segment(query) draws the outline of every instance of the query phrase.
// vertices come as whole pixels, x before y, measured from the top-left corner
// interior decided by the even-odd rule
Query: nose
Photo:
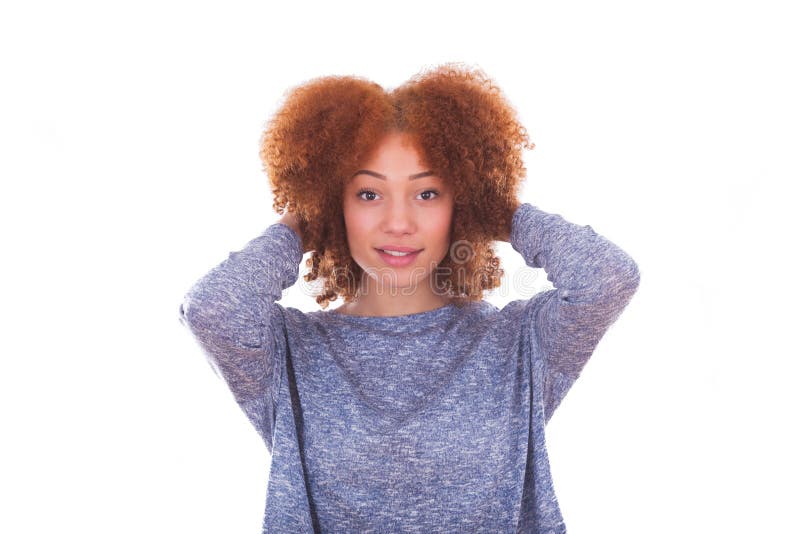
[[[388,234],[399,235],[415,233],[416,229],[416,220],[413,208],[408,206],[400,198],[397,201],[388,203],[383,219],[383,231]]]

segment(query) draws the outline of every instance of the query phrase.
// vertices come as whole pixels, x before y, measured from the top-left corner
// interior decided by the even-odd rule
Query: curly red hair
[[[342,197],[345,183],[389,131],[407,132],[430,169],[452,185],[455,193],[451,251],[439,265],[437,286],[458,305],[483,299],[483,291],[499,287],[503,271],[494,249],[494,240],[508,235],[520,185],[526,176],[521,150],[535,148],[506,98],[481,69],[449,63],[422,71],[389,92],[370,80],[355,76],[327,76],[315,78],[284,92],[284,103],[267,123],[261,138],[260,157],[274,193],[273,209],[280,214],[287,210],[298,214],[304,249],[313,251],[306,264],[311,270],[304,276],[305,281],[324,280],[323,289],[315,298],[323,309],[340,296],[348,303],[356,297],[357,285],[348,282],[361,279],[364,270],[350,257],[344,221]]]

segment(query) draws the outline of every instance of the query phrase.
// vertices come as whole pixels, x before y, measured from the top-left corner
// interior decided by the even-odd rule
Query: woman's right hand
[[[299,219],[295,213],[289,212],[288,211],[277,221],[286,225],[293,229],[300,238],[303,245],[304,253],[309,251],[308,250],[303,240],[303,235],[300,226]]]

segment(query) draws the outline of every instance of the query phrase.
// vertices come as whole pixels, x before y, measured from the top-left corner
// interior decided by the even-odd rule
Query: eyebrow
[[[360,174],[366,174],[382,180],[386,180],[387,178],[386,176],[376,172],[368,170],[360,170],[353,174],[353,178],[354,177]],[[433,171],[426,171],[419,173],[410,175],[408,180],[412,180],[434,175]]]

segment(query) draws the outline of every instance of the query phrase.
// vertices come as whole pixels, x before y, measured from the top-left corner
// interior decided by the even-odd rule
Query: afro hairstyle
[[[391,91],[363,77],[331,75],[315,78],[287,90],[275,114],[266,122],[260,141],[260,157],[274,196],[273,208],[279,215],[289,210],[298,216],[305,251],[313,251],[306,262],[305,282],[322,281],[322,289],[314,297],[323,310],[340,295],[346,303],[356,298],[363,271],[349,253],[343,209],[343,191],[349,177],[359,169],[359,163],[372,153],[387,132],[398,131],[408,134],[429,168],[453,187],[454,201],[450,250],[435,272],[436,289],[459,305],[483,299],[483,292],[500,286],[503,271],[494,249],[494,241],[508,236],[520,186],[526,175],[521,150],[534,148],[515,111],[501,91],[480,68],[448,63],[434,68],[424,69]]]

